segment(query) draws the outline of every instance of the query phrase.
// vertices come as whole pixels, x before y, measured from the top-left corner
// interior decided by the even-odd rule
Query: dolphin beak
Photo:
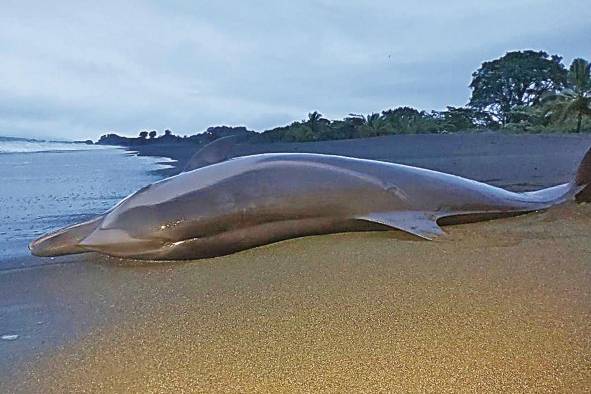
[[[60,232],[46,235],[33,241],[29,245],[29,249],[33,255],[41,257],[50,257],[68,254],[84,252],[83,250],[73,243],[68,238],[63,235],[65,234]]]
[[[52,255],[49,248],[46,246],[46,242],[41,238],[38,239],[33,241],[29,243],[28,247],[32,254],[36,256],[43,257],[47,257]]]
[[[90,221],[73,225],[45,235],[33,241],[29,245],[29,249],[33,255],[41,257],[49,257],[70,254],[82,253],[87,251],[79,244],[83,239],[96,229],[103,217],[99,217]]]

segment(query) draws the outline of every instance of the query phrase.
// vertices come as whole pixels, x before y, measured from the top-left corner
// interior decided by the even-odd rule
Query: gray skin
[[[276,153],[239,157],[186,172],[152,184],[129,196],[103,215],[91,221],[63,229],[32,242],[30,248],[34,255],[49,256],[94,251],[114,256],[158,260],[196,259],[223,255],[265,244],[301,236],[356,231],[398,229],[429,240],[442,234],[438,221],[459,223],[537,211],[573,199],[589,185],[589,152],[576,179],[569,183],[535,192],[516,193],[457,176],[404,165],[330,155],[291,153]]]

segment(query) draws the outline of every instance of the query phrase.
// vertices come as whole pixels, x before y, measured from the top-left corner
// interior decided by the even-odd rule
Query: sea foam
[[[5,153],[28,153],[41,152],[64,151],[92,150],[99,149],[105,149],[105,146],[85,144],[85,143],[58,141],[50,141],[30,139],[7,137],[0,136],[0,154]]]

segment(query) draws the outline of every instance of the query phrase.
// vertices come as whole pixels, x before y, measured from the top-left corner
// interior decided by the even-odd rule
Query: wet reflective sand
[[[0,391],[19,389],[32,392],[97,391],[208,391],[237,392],[299,391],[498,392],[584,392],[591,383],[591,205],[570,205],[539,214],[445,228],[449,235],[437,242],[400,240],[393,232],[342,234],[292,240],[220,258],[180,264],[150,265],[132,264],[93,256],[83,257],[91,263],[45,266],[41,275],[16,270],[0,274],[0,297],[9,304],[17,304],[13,295],[26,284],[30,288],[19,302],[25,306],[18,316],[31,317],[20,339],[0,346],[13,346],[13,355],[37,342],[37,356],[12,363],[10,375],[0,380]],[[61,332],[70,330],[78,333],[75,341],[60,342]],[[35,312],[50,311],[38,319],[45,322],[37,326]],[[41,340],[58,343],[47,348]]]

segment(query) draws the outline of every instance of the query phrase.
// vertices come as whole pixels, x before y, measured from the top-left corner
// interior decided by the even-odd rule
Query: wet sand
[[[587,392],[591,383],[591,204],[570,204],[544,212],[487,222],[445,227],[447,235],[433,242],[415,240],[396,232],[349,233],[290,240],[223,257],[184,263],[146,264],[102,257],[93,254],[56,259],[52,265],[0,271],[0,334],[20,334],[15,341],[0,341],[0,392],[168,392],[172,391],[235,392],[303,391],[486,392]],[[547,150],[547,160],[527,156],[544,154],[538,145],[522,152],[524,166],[514,163],[514,175],[526,174],[523,166],[533,171],[535,165],[555,168],[551,175],[569,179],[586,145],[563,141],[562,149]],[[486,168],[486,160],[499,164],[496,170],[505,182],[514,179],[507,161],[515,152],[498,151],[493,145],[483,163],[472,157],[473,167]],[[553,176],[533,178],[541,184],[554,182]],[[554,161],[567,154],[569,162]],[[449,155],[449,163],[462,158]]]
[[[341,234],[292,240],[220,258],[180,264],[122,266],[96,256],[94,263],[44,267],[43,275],[32,278],[27,272],[13,272],[2,285],[44,287],[46,300],[60,300],[71,321],[82,326],[92,312],[93,328],[77,341],[21,366],[20,371],[0,384],[3,392],[17,388],[29,392],[117,391],[162,392],[184,390],[234,392],[300,391],[497,392],[585,392],[591,381],[591,205],[570,205],[546,212],[476,224],[446,227],[447,236],[436,242],[402,240],[391,232]]]

